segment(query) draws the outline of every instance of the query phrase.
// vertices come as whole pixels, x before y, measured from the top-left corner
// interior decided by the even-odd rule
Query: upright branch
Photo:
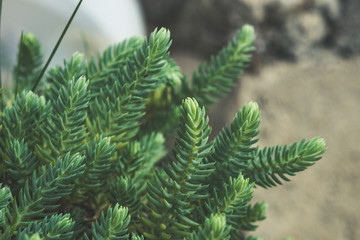
[[[148,182],[147,197],[149,204],[145,207],[148,211],[147,216],[143,215],[142,220],[146,227],[143,232],[144,236],[150,239],[166,239],[184,237],[188,236],[192,229],[199,225],[191,219],[194,217],[190,214],[194,211],[195,207],[194,203],[200,199],[208,197],[199,193],[206,187],[198,183],[199,179],[204,179],[211,173],[213,164],[203,164],[204,158],[210,154],[212,150],[212,143],[207,143],[211,130],[208,126],[208,118],[205,118],[205,109],[200,107],[196,100],[192,98],[188,98],[183,101],[181,108],[182,114],[174,151],[175,159],[169,159],[168,165],[163,167],[162,171],[156,171],[156,175],[152,180]]]
[[[233,80],[238,78],[240,74],[242,74],[245,68],[249,62],[251,57],[250,53],[255,49],[253,45],[255,40],[255,33],[253,27],[249,25],[244,25],[241,30],[237,31],[231,42],[218,53],[215,57],[211,57],[210,64],[204,63],[199,66],[198,70],[194,72],[191,81],[191,87],[186,90],[189,94],[197,99],[202,106],[216,102],[216,98],[225,97],[227,93],[231,90],[234,85]],[[183,87],[187,89],[188,85],[186,79],[185,80]]]

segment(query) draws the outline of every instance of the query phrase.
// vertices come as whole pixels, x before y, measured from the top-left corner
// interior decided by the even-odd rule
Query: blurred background
[[[84,0],[74,19],[53,59],[52,64],[61,64],[64,58],[69,59],[75,51],[81,52],[88,55],[96,53],[103,50],[110,45],[136,35],[145,35],[146,29],[144,23],[139,1],[127,0],[105,0],[101,1],[95,0]],[[22,31],[26,33],[30,32],[39,38],[44,55],[44,61],[46,61],[62,32],[67,22],[79,1],[69,0],[64,0],[58,1],[50,0],[2,0],[1,33],[1,59],[3,68],[10,68],[15,63],[18,45]]]
[[[257,32],[256,51],[248,69],[229,96],[211,108],[210,118],[214,133],[218,132],[225,124],[230,123],[237,110],[250,101],[257,101],[262,112],[262,121],[259,145],[290,144],[303,138],[309,139],[315,136],[320,136],[326,139],[328,147],[323,159],[282,186],[267,190],[260,188],[255,189],[254,201],[266,201],[269,205],[266,220],[259,223],[259,227],[253,235],[260,235],[266,240],[276,240],[292,237],[298,240],[319,239],[360,240],[360,150],[358,146],[360,134],[360,0],[354,0],[188,0],[126,0],[106,0],[100,1],[88,0],[83,3],[62,45],[63,49],[59,49],[55,63],[71,56],[71,52],[76,50],[95,53],[109,45],[130,36],[147,34],[157,27],[166,27],[170,29],[173,41],[170,55],[178,61],[184,73],[191,74],[200,62],[208,60],[211,55],[217,53],[231,38],[235,31],[245,23],[253,24]],[[4,0],[1,31],[1,52],[2,62],[10,65],[15,58],[17,44],[21,30],[34,32],[44,45],[44,55],[46,59],[75,6],[77,1],[64,1],[32,0]]]

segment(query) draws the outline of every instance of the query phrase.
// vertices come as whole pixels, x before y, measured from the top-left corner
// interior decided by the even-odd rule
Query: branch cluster
[[[48,71],[42,89],[37,92],[30,91],[42,63],[40,45],[33,35],[25,34],[21,37],[17,64],[14,68],[14,89],[10,90],[11,94],[1,95],[0,132],[0,239],[189,239],[246,239],[243,232],[255,230],[257,221],[265,219],[266,203],[251,203],[254,186],[274,187],[315,163],[326,150],[325,141],[319,138],[283,146],[271,146],[259,149],[256,145],[260,122],[260,110],[256,103],[250,102],[237,112],[229,127],[224,127],[212,142],[208,140],[211,130],[205,106],[226,95],[249,61],[255,38],[254,29],[246,24],[222,51],[207,63],[202,64],[190,79],[183,76],[174,60],[169,57],[170,33],[165,29],[155,29],[148,38],[135,37],[110,47],[101,54],[87,61],[81,53],[75,53],[69,61]],[[174,139],[174,147],[169,143]]]

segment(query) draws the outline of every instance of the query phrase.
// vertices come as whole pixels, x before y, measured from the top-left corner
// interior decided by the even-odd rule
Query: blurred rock
[[[155,27],[161,26],[169,28],[171,32],[173,41],[173,48],[178,49],[186,49],[201,55],[207,56],[215,52],[225,45],[235,30],[244,23],[254,23],[252,13],[248,5],[240,1],[228,0],[205,0],[197,1],[185,0],[181,1],[171,0],[161,0],[151,1],[141,0],[145,10],[146,23],[149,25],[149,31]]]
[[[334,45],[338,50],[341,55],[345,57],[348,57],[355,54],[360,54],[360,0],[341,0],[341,17],[339,18],[339,22],[334,23],[337,35],[333,36],[334,41]]]
[[[286,27],[287,33],[294,43],[296,43],[292,51],[296,56],[300,56],[303,54],[307,54],[311,51],[314,46],[314,44],[318,44],[326,37],[327,33],[327,28],[326,23],[323,18],[319,11],[307,11],[294,15],[296,16],[289,17],[289,19],[286,23]]]
[[[279,60],[295,61],[300,57],[311,55],[316,49],[327,48],[336,52],[343,56],[349,56],[360,53],[360,0],[256,0],[225,0],[221,1],[211,0],[190,1],[162,0],[150,1],[142,0],[149,31],[156,26],[165,26],[171,30],[174,41],[174,49],[186,50],[204,57],[216,52],[224,46],[231,37],[233,33],[245,23],[249,23],[255,26],[258,36],[256,44],[260,61]]]

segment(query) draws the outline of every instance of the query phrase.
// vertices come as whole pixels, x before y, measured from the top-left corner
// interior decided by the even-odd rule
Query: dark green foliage
[[[119,203],[120,205],[128,208],[130,216],[136,217],[140,208],[140,200],[137,193],[137,190],[134,185],[130,178],[127,178],[119,177],[113,185],[111,189],[111,193],[112,197],[110,201],[114,204]]]
[[[90,84],[89,88],[92,96],[97,96],[102,88],[107,85],[111,86],[117,81],[117,77],[119,69],[123,67],[128,57],[132,56],[133,52],[138,48],[139,48],[144,41],[144,39],[139,37],[133,37],[132,39],[126,40],[121,43],[117,44],[106,49],[102,55],[98,54],[98,60],[97,62],[93,56],[91,59],[86,70],[86,75],[89,80],[90,78]]]
[[[117,78],[117,82],[111,83],[114,81],[105,82],[106,85],[99,89],[98,94],[90,106],[90,117],[88,123],[91,134],[101,133],[106,137],[111,137],[112,141],[115,145],[117,152],[123,151],[128,142],[134,138],[139,130],[140,124],[139,120],[145,115],[145,104],[148,93],[154,91],[157,86],[161,83],[156,76],[166,64],[166,59],[170,45],[170,35],[168,31],[162,28],[158,31],[154,31],[150,36],[149,40],[145,40],[134,52],[118,65]]]
[[[208,118],[205,117],[205,109],[200,107],[195,99],[188,98],[184,100],[181,109],[182,114],[180,118],[181,122],[176,140],[174,153],[174,159],[168,159],[168,165],[163,167],[163,171],[157,171],[155,176],[152,181],[148,182],[148,192],[147,196],[149,203],[147,216],[143,215],[142,220],[147,227],[143,234],[150,239],[167,239],[188,236],[191,229],[198,224],[191,219],[191,213],[194,209],[194,202],[207,196],[198,194],[204,187],[197,183],[198,179],[205,178],[212,170],[213,164],[203,164],[202,161],[207,155],[211,153],[212,146],[207,141],[211,130],[208,126]]]
[[[35,148],[35,144],[38,143],[41,134],[40,129],[47,116],[49,113],[49,104],[46,103],[44,97],[38,97],[35,93],[25,91],[19,94],[18,94],[13,103],[13,108],[5,108],[4,114],[1,116],[1,123],[4,130],[0,132],[0,144],[1,148],[0,153],[4,162],[11,168],[24,170],[26,172],[13,172],[13,176],[17,175],[20,178],[24,177],[23,180],[17,179],[12,179],[15,181],[23,181],[29,174],[33,174],[31,168],[35,168],[39,164],[37,160],[34,161],[33,152]],[[19,147],[20,144],[23,147]]]
[[[226,127],[221,131],[215,139],[214,146],[215,152],[206,160],[209,162],[216,163],[215,170],[211,176],[210,183],[211,181],[212,186],[221,186],[222,183],[219,179],[226,181],[230,175],[232,177],[238,177],[239,171],[247,166],[247,162],[250,158],[248,153],[254,151],[252,145],[258,141],[255,138],[259,132],[258,128],[260,124],[260,113],[258,105],[252,102],[243,107],[237,114],[231,124],[230,129]]]
[[[240,225],[240,229],[242,229],[248,231],[254,231],[257,227],[257,226],[253,224],[266,218],[265,213],[267,208],[267,204],[264,202],[258,202],[253,205],[254,206],[248,205],[246,211],[246,216],[241,219],[238,223]]]
[[[257,222],[264,219],[267,205],[263,203],[251,203],[254,186],[272,187],[310,166],[320,159],[326,148],[324,139],[316,138],[287,146],[266,147],[260,151],[256,145],[260,122],[260,111],[257,103],[251,102],[240,109],[229,127],[225,127],[212,141],[208,141],[211,129],[204,105],[215,102],[217,97],[224,97],[249,61],[255,36],[252,26],[246,25],[238,32],[230,43],[207,64],[201,65],[190,81],[182,75],[178,66],[169,56],[170,34],[166,29],[155,29],[148,38],[135,37],[113,46],[88,61],[80,53],[75,53],[69,61],[48,71],[45,82],[38,95],[28,90],[34,83],[41,64],[40,46],[33,35],[24,35],[19,46],[18,62],[14,72],[16,86],[11,95],[1,96],[0,135],[0,239],[124,239],[140,240],[151,239],[183,239],[194,240],[261,239],[247,236],[244,231],[255,230]]]
[[[110,139],[99,136],[91,142],[89,141],[86,147],[85,163],[85,167],[84,172],[76,181],[76,187],[72,197],[76,199],[72,202],[83,202],[83,201],[95,203],[97,199],[96,198],[101,191],[108,188],[107,184],[112,172],[112,163],[111,159],[114,151],[114,146],[110,144]]]
[[[223,214],[226,216],[228,225],[231,226],[231,231],[230,233],[231,239],[239,239],[239,229],[244,230],[247,230],[242,227],[241,222],[247,219],[247,208],[252,197],[253,189],[253,183],[249,183],[249,179],[244,179],[241,174],[236,178],[229,177],[228,181],[224,182],[222,187],[215,187],[212,192],[209,193],[211,197],[206,199],[206,201],[202,201],[197,204],[201,207],[197,215],[203,218],[215,212]]]
[[[69,196],[73,188],[73,182],[75,178],[83,173],[83,158],[76,153],[71,159],[68,153],[63,159],[58,158],[55,165],[49,164],[47,167],[43,166],[38,177],[35,171],[30,180],[25,182],[24,187],[19,192],[17,198],[12,201],[9,205],[4,208],[5,215],[4,224],[2,228],[3,239],[7,239],[18,231],[28,227],[32,224],[35,224],[40,217],[50,216],[55,213],[60,206],[59,200]]]
[[[7,175],[7,179],[12,185],[13,192],[18,192],[19,188],[24,185],[25,181],[31,176],[38,166],[38,161],[36,161],[35,157],[24,142],[23,139],[20,143],[17,139],[13,139],[9,144],[6,150],[6,153],[9,159],[4,161],[8,172]]]
[[[30,239],[34,238],[38,235],[39,239],[52,239],[71,240],[73,235],[73,231],[74,223],[71,219],[69,214],[64,215],[54,215],[49,218],[45,217],[42,221],[36,222],[31,223],[28,227],[21,231],[16,235],[16,239],[20,240],[30,238]]]
[[[74,53],[72,57],[69,61],[64,60],[64,67],[57,66],[49,71],[48,75],[46,79],[47,84],[45,90],[45,96],[50,99],[54,102],[58,99],[60,91],[59,90],[63,88],[67,85],[70,80],[77,80],[85,74],[85,60],[83,55],[79,53]]]
[[[228,184],[224,184],[222,191],[218,194],[215,192],[218,190],[214,190],[214,201],[213,205],[216,205],[217,212],[224,213],[228,220],[228,224],[232,226],[232,230],[231,235],[236,236],[238,230],[241,229],[238,225],[241,220],[245,218],[246,214],[246,208],[250,201],[252,197],[252,190],[253,184],[249,184],[249,179],[244,180],[244,178],[240,175],[238,178],[234,179],[230,177]],[[234,237],[231,238],[234,239]]]
[[[42,134],[42,143],[36,146],[36,154],[42,161],[49,162],[53,162],[57,156],[63,156],[69,152],[71,153],[82,152],[85,146],[84,143],[87,136],[85,125],[85,120],[87,116],[87,109],[89,101],[87,88],[88,86],[88,81],[83,77],[76,79],[71,79],[58,89],[56,100],[53,102],[50,116],[46,119],[47,121],[40,130]],[[48,145],[48,149],[44,147]]]
[[[132,181],[136,186],[139,190],[144,188],[146,186],[146,182],[154,173],[154,168],[156,167],[156,163],[162,159],[166,154],[165,145],[165,139],[161,133],[153,134],[142,136],[139,142],[140,146],[139,152],[137,152],[138,156],[140,154],[144,160],[142,163],[137,165],[138,170],[134,174]]]

